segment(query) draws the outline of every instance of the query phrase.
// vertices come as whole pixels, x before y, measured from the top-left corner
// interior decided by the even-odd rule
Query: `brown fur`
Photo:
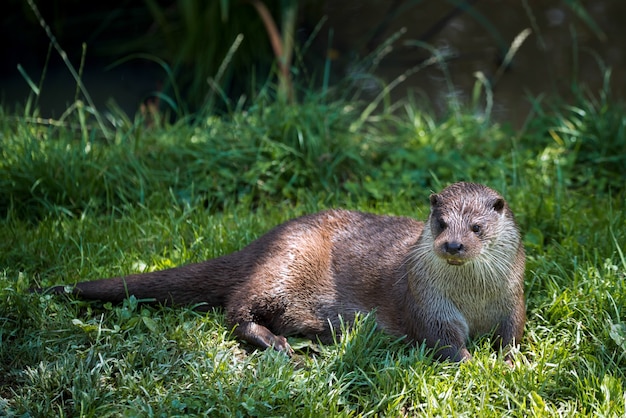
[[[240,338],[260,347],[271,347],[291,354],[291,349],[284,336],[297,334],[324,342],[332,342],[332,330],[340,329],[340,316],[350,321],[355,313],[375,311],[377,325],[388,333],[439,348],[438,356],[458,361],[471,357],[465,345],[468,338],[494,331],[496,347],[507,346],[519,341],[522,336],[525,319],[523,284],[525,257],[519,232],[509,207],[499,194],[485,186],[469,183],[457,183],[430,197],[431,213],[426,224],[409,218],[384,216],[341,210],[330,210],[294,219],[276,227],[240,251],[211,260],[162,271],[77,283],[72,292],[80,298],[119,302],[131,294],[140,299],[151,298],[163,304],[201,304],[205,308],[223,306],[228,320]],[[52,291],[62,293],[65,287],[57,286]]]

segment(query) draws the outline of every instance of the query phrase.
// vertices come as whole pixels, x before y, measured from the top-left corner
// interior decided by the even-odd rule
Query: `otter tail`
[[[45,293],[66,294],[68,289],[80,299],[95,300],[118,303],[132,295],[143,302],[167,305],[197,305],[198,309],[222,306],[235,283],[228,279],[236,276],[227,263],[223,263],[219,258],[199,263],[158,271],[77,283],[74,287],[61,285],[47,289]]]

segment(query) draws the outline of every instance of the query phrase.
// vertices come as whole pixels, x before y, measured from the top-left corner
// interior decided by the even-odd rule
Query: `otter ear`
[[[435,207],[439,205],[439,195],[437,194],[431,194],[429,198],[430,200],[431,207]]]
[[[504,199],[500,198],[499,198],[495,200],[494,201],[492,205],[493,209],[497,212],[500,213],[503,211],[505,204]]]

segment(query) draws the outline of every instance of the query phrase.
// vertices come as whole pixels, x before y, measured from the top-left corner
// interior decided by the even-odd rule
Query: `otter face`
[[[458,183],[445,189],[441,193],[430,195],[431,211],[429,222],[429,227],[434,240],[433,245],[435,254],[450,265],[459,266],[480,256],[498,234],[505,209],[505,200],[494,191],[484,186],[467,183],[462,183],[462,188]]]

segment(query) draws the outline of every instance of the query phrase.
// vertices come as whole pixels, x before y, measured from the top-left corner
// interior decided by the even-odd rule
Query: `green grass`
[[[89,126],[63,127],[34,123],[0,109],[0,237],[0,415],[61,416],[321,416],[624,416],[626,399],[626,247],[625,120],[622,106],[601,95],[554,108],[537,104],[537,112],[523,131],[515,132],[464,111],[436,121],[410,104],[404,112],[378,114],[351,132],[350,126],[359,116],[359,108],[313,96],[290,108],[269,102],[222,117],[146,128],[141,120],[121,120],[112,140],[105,140]],[[428,193],[456,180],[482,181],[500,190],[508,199],[523,230],[528,257],[526,279],[528,322],[524,339],[512,370],[490,348],[486,338],[470,343],[474,359],[464,364],[437,363],[423,347],[410,347],[375,330],[372,318],[365,317],[336,345],[322,346],[295,338],[289,341],[299,350],[293,360],[273,351],[258,351],[233,339],[221,312],[199,313],[187,308],[159,308],[139,305],[132,299],[117,307],[28,293],[27,288],[164,268],[233,252],[278,223],[298,215],[336,206],[426,219]]]

